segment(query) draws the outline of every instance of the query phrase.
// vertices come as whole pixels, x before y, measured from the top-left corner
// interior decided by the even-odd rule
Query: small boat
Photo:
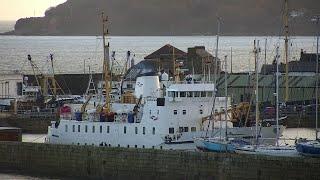
[[[195,143],[197,148],[201,150],[215,152],[235,152],[236,148],[244,146],[249,144],[249,143],[241,139],[237,139],[227,140],[224,138],[220,138],[216,137],[218,138],[198,138],[194,140]]]
[[[296,145],[296,150],[301,154],[306,156],[319,157],[320,157],[320,142],[317,140],[313,140],[315,141],[310,141],[298,143]]]
[[[298,154],[294,146],[266,146],[244,145],[246,146],[239,147],[235,149],[235,150],[236,153],[247,154],[266,155],[275,156],[282,156],[291,157],[298,156]]]

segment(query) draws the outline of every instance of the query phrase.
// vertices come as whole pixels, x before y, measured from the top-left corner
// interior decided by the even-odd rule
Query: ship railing
[[[172,81],[173,82],[170,81],[171,84],[213,84],[213,81],[174,81],[176,82]]]

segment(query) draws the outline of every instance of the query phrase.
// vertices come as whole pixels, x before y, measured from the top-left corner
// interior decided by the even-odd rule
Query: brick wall
[[[13,170],[32,175],[42,175],[48,177],[80,177],[84,178],[137,179],[319,179],[320,175],[320,160],[316,158],[312,158],[298,157],[294,158],[231,154],[223,153],[213,153],[173,151],[146,149],[135,149],[117,148],[63,145],[38,144],[30,143],[4,142],[0,142],[0,172],[6,170]]]

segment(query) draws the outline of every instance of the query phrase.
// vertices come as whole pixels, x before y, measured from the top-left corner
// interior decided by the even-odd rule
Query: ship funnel
[[[160,97],[160,86],[159,77],[157,76],[143,76],[137,78],[135,86],[135,92],[134,94],[138,99],[140,96],[145,97]]]

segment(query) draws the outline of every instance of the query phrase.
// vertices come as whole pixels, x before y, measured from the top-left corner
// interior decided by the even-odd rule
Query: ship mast
[[[106,24],[108,20],[108,18],[104,16],[104,14],[103,12],[101,16],[102,18],[102,29],[103,35],[102,33],[103,41],[103,49],[104,49],[103,53],[104,57],[103,64],[103,72],[105,84],[105,91],[106,95],[105,96],[106,102],[104,106],[104,111],[105,113],[109,113],[110,111],[110,96],[109,98],[110,90],[110,81],[111,83],[109,68],[109,41],[106,45],[106,37],[108,34],[109,33],[107,27],[106,29]]]
[[[285,70],[285,102],[288,102],[289,98],[289,88],[288,71],[289,67],[288,60],[288,39],[289,33],[288,16],[288,0],[285,0],[285,4],[284,17],[284,22],[285,28],[284,26],[285,38]]]

